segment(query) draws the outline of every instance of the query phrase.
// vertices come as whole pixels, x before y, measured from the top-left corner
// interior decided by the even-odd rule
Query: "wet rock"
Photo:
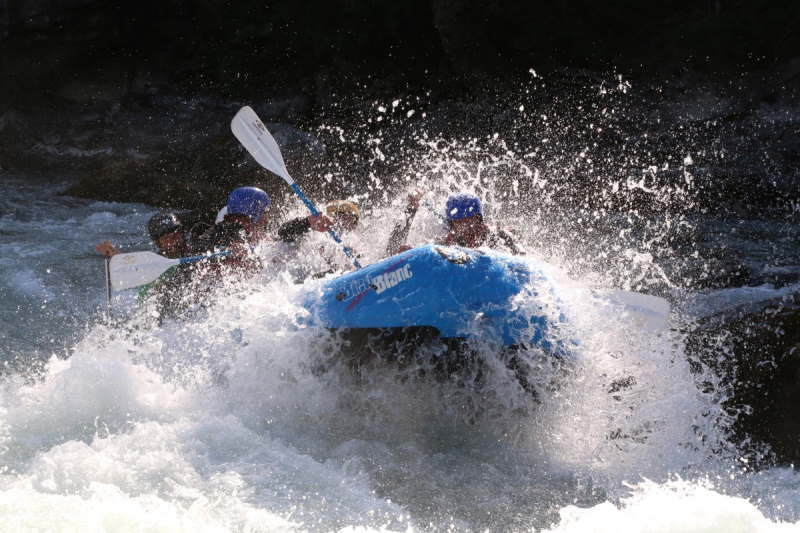
[[[229,191],[240,185],[258,185],[274,196],[284,191],[283,181],[270,175],[253,161],[231,134],[224,134],[194,140],[190,143],[174,143],[161,152],[140,154],[135,152],[114,153],[112,157],[100,158],[80,173],[76,183],[67,190],[65,194],[108,201],[129,202],[142,202],[157,206],[177,209],[204,210],[211,206],[222,206]],[[292,126],[283,124],[270,124],[270,129],[277,138],[287,162],[299,159],[310,159],[323,156],[325,152],[320,142],[312,135]]]
[[[219,168],[220,159],[214,156],[219,152],[212,149],[205,153],[181,153],[174,151],[166,151],[158,156],[145,158],[117,157],[99,161],[79,178],[65,193],[70,195],[107,201],[126,202],[140,202],[163,207],[182,209],[196,209],[210,202],[217,206],[224,198],[228,184],[236,181],[237,176],[228,168]],[[230,162],[227,166],[233,168]]]
[[[800,201],[799,113],[789,97],[769,102],[750,101],[738,93],[691,78],[668,83],[629,82],[621,76],[575,68],[562,68],[531,77],[521,86],[503,88],[485,79],[456,96],[443,91],[420,100],[403,93],[381,101],[361,94],[338,94],[320,73],[317,95],[293,93],[287,88],[275,89],[269,99],[260,94],[251,104],[269,126],[282,149],[290,174],[304,178],[304,188],[330,195],[349,194],[371,174],[380,179],[405,173],[422,151],[419,138],[472,139],[492,157],[512,151],[514,163],[523,163],[546,178],[550,204],[564,206],[585,205],[588,209],[653,215],[694,212],[748,218]],[[163,203],[165,188],[146,193],[139,187],[160,187],[166,171],[177,173],[181,189],[166,188],[183,204],[183,189],[221,189],[259,172],[230,135],[228,123],[240,104],[228,98],[199,94],[187,96],[154,75],[130,78],[122,96],[123,71],[112,71],[106,87],[86,74],[57,89],[60,97],[58,112],[26,113],[0,127],[0,167],[10,170],[53,170],[78,176],[75,194],[105,198],[114,192],[105,190],[99,176],[128,176],[140,197]],[[514,195],[526,201],[540,196],[534,179],[516,179],[523,170],[520,164],[502,170],[483,168],[482,173],[497,182],[518,181]],[[474,1],[441,3],[467,11],[474,8]],[[452,32],[467,31],[454,12]],[[113,190],[132,192],[117,177]],[[140,173],[160,176],[147,182],[133,177]],[[482,155],[479,150],[470,165],[479,166]],[[151,171],[147,161],[162,161]],[[376,153],[374,140],[379,139],[381,154]],[[509,197],[507,189],[498,191],[501,198]],[[380,104],[388,108],[383,114],[376,111]]]

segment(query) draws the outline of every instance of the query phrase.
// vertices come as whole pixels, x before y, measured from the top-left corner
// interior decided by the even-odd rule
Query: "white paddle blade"
[[[152,252],[144,251],[143,252],[125,253],[115,255],[110,259],[109,272],[112,288],[117,291],[137,287],[154,281],[171,267],[179,264],[180,260],[166,258]]]
[[[227,206],[223,206],[218,212],[215,219],[215,224],[219,223],[223,221],[225,216],[228,214]]]
[[[626,313],[630,315],[634,323],[650,331],[659,331],[665,329],[668,323],[670,311],[670,305],[668,301],[663,298],[634,292],[619,290],[601,291],[601,293],[604,297],[614,303],[624,306]]]
[[[283,178],[290,186],[294,183],[287,170],[278,145],[263,123],[256,114],[248,105],[239,110],[231,122],[231,129],[234,135],[245,148],[261,166]]]

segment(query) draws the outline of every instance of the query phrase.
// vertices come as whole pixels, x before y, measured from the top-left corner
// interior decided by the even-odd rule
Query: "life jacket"
[[[216,224],[201,237],[197,241],[198,247],[207,252],[219,252],[227,249],[229,255],[204,261],[200,264],[198,270],[205,276],[216,277],[231,274],[249,277],[260,271],[263,266],[261,261],[253,250],[252,237],[252,226],[249,219],[246,215],[226,215],[222,221]]]
[[[476,248],[484,245],[490,236],[491,232],[489,227],[485,224],[481,223],[478,230],[472,234],[467,236],[460,235],[453,231],[450,231],[440,240],[441,244],[452,246],[460,246],[470,248]]]
[[[452,246],[460,246],[468,248],[477,248],[482,246],[486,246],[493,249],[503,248],[514,255],[521,255],[525,253],[515,242],[509,231],[502,229],[496,230],[485,224],[482,224],[479,231],[465,239],[459,239],[455,233],[450,231],[442,238],[438,242],[445,245]]]

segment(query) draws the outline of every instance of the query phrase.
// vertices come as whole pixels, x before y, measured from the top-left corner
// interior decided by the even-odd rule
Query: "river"
[[[0,382],[0,530],[5,531],[658,531],[800,531],[800,476],[789,466],[750,471],[728,435],[729,421],[720,406],[727,391],[697,384],[720,381],[710,369],[694,369],[687,363],[680,327],[653,337],[579,304],[573,319],[584,341],[582,359],[548,396],[537,403],[501,375],[479,391],[452,384],[400,378],[394,370],[377,368],[356,380],[342,368],[318,371],[334,340],[326,333],[298,327],[296,296],[301,289],[282,276],[262,278],[217,297],[207,311],[156,328],[128,294],[114,297],[115,320],[106,321],[103,263],[92,247],[107,237],[127,250],[150,249],[144,225],[155,210],[145,205],[95,202],[59,195],[69,179],[0,174]],[[764,278],[751,286],[677,290],[675,279],[658,285],[673,298],[676,320],[687,321],[735,305],[796,291],[797,230],[778,221],[693,221],[701,242],[726,245]],[[585,273],[593,256],[561,267],[584,284],[603,282],[603,275]],[[643,256],[627,254],[633,266],[612,278],[635,284],[643,279]],[[366,224],[383,237],[390,211],[375,209]],[[608,388],[615,379],[632,377],[633,386],[614,393]],[[564,262],[565,252],[553,244],[545,254],[548,260]],[[437,218],[423,209],[417,236]]]

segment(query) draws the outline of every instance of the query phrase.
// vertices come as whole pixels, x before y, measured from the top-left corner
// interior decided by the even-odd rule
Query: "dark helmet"
[[[243,214],[248,216],[254,222],[258,221],[264,214],[268,205],[270,204],[270,199],[266,192],[256,187],[240,187],[230,192],[227,202],[227,210],[228,214]]]
[[[460,193],[449,196],[446,205],[446,211],[445,216],[447,221],[453,221],[477,215],[483,215],[481,201],[477,196],[466,193]]]
[[[181,229],[182,225],[178,218],[172,213],[157,213],[151,217],[148,223],[148,229],[151,239],[155,241],[164,235]]]

